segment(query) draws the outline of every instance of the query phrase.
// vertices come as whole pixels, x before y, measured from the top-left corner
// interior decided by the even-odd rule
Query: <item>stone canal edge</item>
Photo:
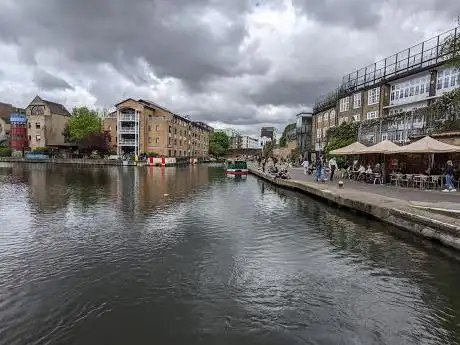
[[[412,207],[408,201],[386,197],[372,193],[360,191],[328,185],[302,181],[277,179],[255,168],[251,167],[248,172],[277,186],[297,191],[320,199],[334,205],[356,211],[415,234],[423,238],[438,242],[448,247],[460,250],[460,219],[454,216],[452,217],[430,212]]]

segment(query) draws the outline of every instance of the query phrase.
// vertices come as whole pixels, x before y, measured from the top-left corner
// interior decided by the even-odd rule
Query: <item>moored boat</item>
[[[236,177],[238,176],[245,177],[248,175],[248,171],[247,162],[245,161],[227,161],[225,169],[226,175],[229,177]]]

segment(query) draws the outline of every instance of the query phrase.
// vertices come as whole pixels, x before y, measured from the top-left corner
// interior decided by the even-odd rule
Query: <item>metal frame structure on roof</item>
[[[382,84],[436,67],[442,64],[459,53],[456,51],[460,37],[460,26],[459,26],[434,37],[367,66],[344,76],[340,85],[337,89],[330,92],[322,96],[316,101],[313,112],[316,113],[327,109],[336,105],[337,100],[350,94],[357,91],[377,86]],[[446,49],[446,42],[452,43],[453,49]]]

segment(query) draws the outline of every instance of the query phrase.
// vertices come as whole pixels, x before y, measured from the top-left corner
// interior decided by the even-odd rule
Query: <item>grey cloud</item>
[[[398,11],[404,11],[409,15],[415,12],[420,12],[424,11],[428,12],[439,13],[447,18],[453,19],[460,11],[460,3],[456,0],[443,0],[441,5],[439,0],[378,0],[374,1],[370,0],[292,0],[294,6],[315,19],[321,22],[334,25],[341,25],[356,29],[371,29],[376,27],[382,22],[383,16],[382,9],[386,6]]]
[[[318,96],[328,91],[337,87],[337,80],[333,80],[329,79],[317,81],[301,81],[282,79],[264,85],[257,93],[253,93],[249,95],[250,99],[257,104],[261,105],[268,104],[279,105],[296,106],[304,104],[308,105],[312,105]]]
[[[46,71],[41,69],[36,69],[34,72],[34,76],[33,80],[38,87],[43,90],[58,90],[73,89],[73,87],[63,79],[53,75]]]
[[[249,8],[245,0],[222,1],[208,0],[153,0],[110,0],[88,1],[58,0],[25,0],[3,8],[4,19],[0,22],[0,37],[10,42],[21,43],[24,59],[34,62],[34,53],[39,49],[56,48],[70,60],[91,63],[107,62],[112,64],[121,72],[130,75],[124,66],[135,63],[140,58],[145,59],[159,77],[170,76],[183,80],[193,85],[211,76],[225,76],[234,75],[235,71],[242,73],[263,72],[267,69],[253,68],[259,64],[255,58],[249,66],[239,67],[242,52],[238,49],[240,44],[247,35],[243,16]],[[221,18],[212,28],[201,20],[205,10],[212,8]],[[220,33],[219,23],[228,21]],[[17,25],[19,18],[22,25]]]

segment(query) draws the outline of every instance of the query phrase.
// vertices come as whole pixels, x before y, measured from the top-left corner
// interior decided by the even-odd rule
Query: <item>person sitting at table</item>
[[[364,166],[362,165],[360,165],[359,169],[356,171],[358,171],[358,175],[357,180],[359,181],[360,179],[365,177],[366,170]]]
[[[366,182],[370,183],[369,182],[371,181],[373,172],[370,165],[368,165],[367,169],[365,173],[366,173]]]

